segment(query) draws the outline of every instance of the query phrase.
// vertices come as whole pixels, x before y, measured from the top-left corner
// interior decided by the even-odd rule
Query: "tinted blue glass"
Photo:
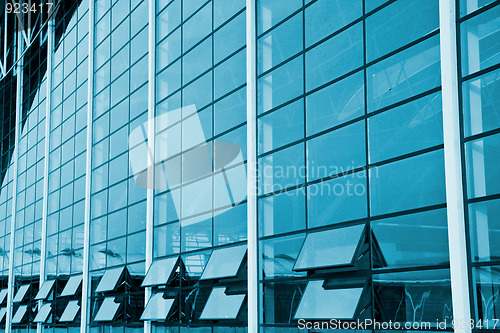
[[[164,226],[155,228],[154,233],[154,257],[160,257],[180,252],[180,222],[169,224]]]
[[[303,93],[303,61],[302,57],[298,57],[282,66],[281,66],[265,76],[258,79],[258,114],[267,111],[292,99]]]
[[[496,0],[460,0],[460,15],[463,16],[470,13],[495,1]]]
[[[162,99],[166,97],[172,93],[180,87],[181,77],[181,61],[179,60],[173,64],[161,73],[157,75],[156,79],[157,85],[157,101]]]
[[[300,139],[304,136],[304,123],[303,100],[301,99],[258,119],[259,148],[259,152],[262,153],[278,148],[284,145]]]
[[[192,47],[212,30],[212,7],[210,3],[198,12],[186,22],[183,25],[183,49],[184,51],[188,50]]]
[[[302,50],[303,46],[303,38],[302,34],[303,28],[302,13],[299,13],[274,29],[258,40],[258,56],[257,61],[259,74],[268,70]]]
[[[224,0],[213,0],[214,22],[214,27],[216,28],[227,20],[232,16],[245,7],[245,0],[235,0],[228,2]]]
[[[214,213],[214,245],[220,245],[246,240],[247,232],[247,204],[240,204],[220,214]]]
[[[381,166],[370,170],[370,197],[371,211],[373,215],[377,215],[438,204],[445,203],[445,197],[444,162],[443,150],[438,150]]]
[[[312,180],[342,173],[364,165],[366,164],[365,137],[365,124],[363,120],[315,138],[307,142],[307,170],[308,180]]]
[[[306,86],[308,91],[328,82],[363,65],[363,44],[362,39],[363,27],[360,23],[333,37],[306,53],[305,57],[306,61]]]
[[[259,202],[259,228],[260,236],[265,236],[274,235],[287,232],[304,229],[306,227],[305,206],[305,192],[304,188],[299,188],[299,189],[260,199]]]
[[[462,86],[463,98],[464,122],[465,136],[473,135],[495,129],[500,127],[500,70],[496,70],[477,78],[464,82]]]
[[[156,56],[156,66],[158,72],[180,56],[181,52],[181,29],[177,29],[177,30],[164,40],[157,45]]]
[[[465,146],[468,194],[469,198],[478,197],[488,195],[500,193],[500,168],[498,168],[498,162],[500,159],[500,134],[496,134],[485,138],[467,142]]]
[[[367,13],[376,8],[389,1],[390,0],[365,0],[365,12]]]
[[[168,7],[157,16],[156,33],[157,31],[157,40],[161,40],[163,38],[176,28],[180,24],[181,16],[181,0],[176,0],[171,3]]]
[[[302,0],[289,0],[284,2],[280,0],[262,0],[257,2],[257,6],[258,34],[264,32],[276,24],[284,19],[302,6]]]
[[[372,228],[376,242],[380,248],[382,257],[385,261],[384,267],[428,265],[435,265],[449,262],[448,245],[447,217],[445,208],[438,210],[407,215],[386,219],[379,220],[372,222]]]
[[[243,12],[235,18],[225,25],[219,30],[214,33],[214,62],[216,64],[234,52],[239,48],[246,44],[245,26],[246,18],[245,13]]]
[[[183,18],[185,19],[187,18],[195,12],[202,5],[207,1],[205,0],[183,0]],[[210,3],[207,7],[211,7]]]
[[[213,73],[209,72],[204,75],[191,83],[183,89],[183,105],[188,106],[194,104],[197,109],[201,109],[212,101],[212,74]]]
[[[441,93],[439,92],[382,113],[368,119],[369,141],[369,153],[370,163],[373,163],[443,143],[443,126]]]
[[[278,191],[282,190],[289,187],[303,183],[305,175],[304,160],[304,144],[298,144],[267,156],[260,159],[259,164],[260,187],[259,191],[261,194]]]
[[[181,223],[181,251],[191,251],[202,248],[212,246],[212,219],[211,214],[207,214],[195,218],[183,220]]]
[[[225,94],[238,87],[242,85],[246,82],[246,53],[244,49],[235,55],[230,58],[223,63],[217,66],[214,70],[214,78],[215,82],[214,91],[214,97],[215,99],[219,98]]]
[[[320,0],[305,9],[305,17],[306,47],[308,47],[348,24],[362,15],[362,0]]]
[[[316,227],[367,217],[367,203],[366,172],[362,171],[357,173],[326,181],[314,184],[308,186],[307,190],[308,206],[308,227]]]
[[[214,105],[214,134],[218,134],[235,126],[246,121],[246,88],[242,88],[221,100]]]
[[[305,273],[293,271],[293,267],[302,246],[305,237],[302,233],[301,235],[296,235],[263,241],[261,241],[259,248],[262,253],[262,261],[260,262],[264,271],[264,278],[299,276],[305,275]]]
[[[211,67],[212,63],[212,40],[213,39],[209,38],[198,45],[192,50],[184,56],[183,63],[183,69],[182,73],[183,77],[183,83],[187,83]]]
[[[347,78],[312,94],[306,97],[306,112],[307,134],[311,135],[363,115],[364,113],[364,77],[363,72],[359,72]]]
[[[474,203],[469,204],[469,217],[471,241],[471,247],[472,259],[475,261],[485,261],[496,260],[500,255],[500,244],[498,241],[498,232],[500,229],[500,199]]]
[[[367,69],[368,107],[369,112],[382,108],[402,100],[439,86],[441,84],[439,36],[435,36],[429,39],[384,60],[372,66]]]
[[[497,6],[468,20],[461,24],[461,42],[462,50],[461,54],[462,64],[462,75],[470,74],[496,64],[500,63],[500,6]]]
[[[367,61],[369,62],[401,47],[425,35],[439,27],[439,1],[433,0],[409,0],[405,1],[396,1],[367,18],[366,22],[367,40]]]

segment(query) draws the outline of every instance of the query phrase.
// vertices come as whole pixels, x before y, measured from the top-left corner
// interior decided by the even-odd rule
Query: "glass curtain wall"
[[[496,164],[500,150],[500,121],[500,4],[494,1],[460,1],[459,37],[461,62],[459,64],[462,117],[462,125],[466,191],[465,198],[469,231],[469,243],[472,281],[471,290],[474,300],[473,308],[474,319],[483,322],[485,329],[492,328],[491,321],[498,316],[500,303],[497,296],[500,289],[500,272],[498,264],[500,252],[497,241],[500,229],[499,211],[500,207],[500,189],[498,185],[500,173]]]

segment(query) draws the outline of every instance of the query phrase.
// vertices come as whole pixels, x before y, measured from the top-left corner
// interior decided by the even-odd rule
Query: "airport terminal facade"
[[[431,323],[433,332],[446,321],[445,330],[465,332],[500,329],[500,185],[500,0],[73,0],[43,1],[31,15],[14,13],[16,6],[9,0],[2,5],[0,36],[0,141],[0,330],[7,332],[267,332],[272,333],[301,332],[300,323],[326,320]]]

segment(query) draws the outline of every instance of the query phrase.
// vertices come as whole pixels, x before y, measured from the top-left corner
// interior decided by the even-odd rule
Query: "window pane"
[[[80,308],[79,304],[78,306],[79,301],[70,301],[67,305],[64,311],[59,320],[59,322],[73,322]]]
[[[189,82],[211,67],[212,63],[212,39],[208,37],[205,41],[198,45],[186,55],[184,55],[183,62],[183,72],[182,70],[183,82],[184,84]]]
[[[260,251],[262,252],[262,263],[261,263],[264,273],[265,278],[301,276],[305,276],[305,273],[292,271],[303,242],[306,235],[297,235],[261,241]]]
[[[496,70],[478,78],[467,81],[463,83],[463,93],[464,125],[465,136],[476,135],[491,130],[496,129],[500,127],[500,70]]]
[[[417,208],[444,203],[445,199],[444,160],[443,150],[439,150],[377,167],[370,170],[370,197],[371,211],[372,215],[376,215]]]
[[[144,311],[141,316],[140,320],[150,320],[154,321],[158,320],[162,321],[167,319],[168,314],[175,300],[176,299],[166,299],[162,297],[164,293],[160,292],[161,293],[154,294],[148,302],[146,307]]]
[[[499,63],[500,61],[500,6],[497,6],[472,18],[461,24],[462,66],[462,75],[467,75]]]
[[[322,287],[324,281],[320,280],[321,281],[309,281],[296,313],[295,314],[295,319],[327,319],[334,318],[351,319],[355,316],[355,312],[361,296],[363,288],[342,289],[335,289],[327,290]]]
[[[498,260],[500,257],[500,245],[498,241],[500,229],[500,199],[496,199],[483,202],[473,203],[469,204],[469,218],[471,237],[471,252],[473,261],[485,261]]]
[[[259,67],[258,70],[258,74],[259,74],[268,70],[302,50],[303,44],[302,32],[303,30],[302,13],[299,13],[258,40],[258,54],[257,63]]]
[[[107,270],[102,277],[95,291],[96,292],[103,292],[110,291],[114,290],[119,282],[119,281],[122,276],[125,269],[125,267],[121,267],[119,268],[114,269],[110,270]]]
[[[225,292],[225,287],[221,288],[213,288],[213,289],[204,308],[200,317],[200,319],[236,319],[242,304],[246,296],[244,295],[227,295]]]
[[[99,321],[112,321],[114,317],[120,306],[120,303],[116,303],[114,297],[108,297],[103,300],[103,301],[94,319],[94,321],[98,322]]]
[[[307,155],[308,181],[346,172],[366,164],[365,135],[365,121],[360,121],[328,133],[313,139],[307,142]]]
[[[364,114],[364,76],[362,71],[329,86],[306,97],[306,112],[307,134],[311,135],[348,121]]]
[[[409,0],[405,1],[396,1],[367,18],[366,22],[367,40],[367,62],[372,61],[413,41],[425,35],[439,27],[439,1],[435,0]]]
[[[440,59],[439,36],[435,36],[382,61],[372,66],[367,69],[368,107],[369,112],[379,109],[439,86],[441,84]]]
[[[460,15],[463,16],[470,13],[495,1],[496,0],[460,0]]]
[[[306,227],[305,210],[305,201],[304,188],[299,188],[299,189],[259,199],[259,230],[262,236],[276,235],[281,233],[303,229]]]
[[[280,0],[262,0],[257,2],[258,33],[259,34],[267,30],[297,10],[302,6],[302,0],[289,0],[284,2]]]
[[[303,183],[305,179],[304,160],[304,145],[300,143],[296,145],[285,149],[264,157],[259,160],[259,168],[260,182],[259,193],[262,194],[280,191],[287,188],[298,185]]]
[[[181,14],[181,0],[177,0],[172,2],[166,9],[157,16],[157,23],[156,27],[157,35],[157,40],[160,40],[173,30],[180,24]]]
[[[308,203],[308,227],[317,227],[367,217],[366,171],[362,171],[357,173],[314,184],[308,186],[307,191]]]
[[[259,153],[264,153],[300,139],[304,136],[304,101],[301,99],[282,108],[264,116],[258,119],[259,147]]]
[[[312,233],[308,234],[293,269],[297,271],[321,268],[327,268],[342,265],[349,265],[353,262],[356,249],[361,238],[365,224]]]
[[[221,100],[214,105],[214,136],[234,127],[246,121],[246,88],[242,88]]]
[[[303,93],[303,65],[302,57],[297,57],[286,64],[274,70],[265,76],[258,79],[258,114],[262,113],[280,105],[294,98]]]
[[[17,310],[12,319],[12,323],[17,324],[21,323],[23,320],[27,311],[28,306],[26,305],[21,305]]]
[[[246,50],[242,50],[235,55],[230,58],[223,63],[217,66],[214,70],[214,99],[217,99],[228,93],[234,89],[246,83]]]
[[[35,300],[43,300],[48,297],[48,295],[52,289],[55,283],[55,280],[51,280],[49,281],[45,281],[39,290],[35,298]],[[1,304],[1,299],[0,302]]]
[[[13,300],[14,303],[22,302],[24,299],[30,287],[30,285],[22,285],[17,291]]]
[[[438,210],[373,221],[372,228],[376,242],[380,248],[382,259],[386,262],[379,263],[381,267],[414,266],[421,265],[433,265],[444,264],[449,261],[448,234],[447,228],[446,209]]]
[[[150,267],[148,272],[141,285],[141,287],[147,286],[151,286],[162,285],[167,284],[169,279],[176,264],[178,260],[177,255],[176,257],[155,261]]]
[[[485,328],[493,329],[493,325],[489,323],[496,322],[500,314],[500,299],[498,296],[500,292],[500,281],[499,266],[493,266],[491,267],[483,267],[473,268],[473,281],[475,281],[474,292],[475,290],[475,312],[477,317],[476,320],[479,320],[485,323]]]
[[[232,247],[214,250],[206,266],[200,279],[202,280],[207,279],[217,279],[230,277],[234,277],[236,276],[241,265],[244,257],[246,253],[246,245],[242,245],[240,246]]]
[[[4,302],[6,297],[7,297],[8,291],[8,289],[2,289],[0,292],[0,304],[4,304],[2,303]]]
[[[225,0],[213,0],[213,4],[214,10],[213,8],[214,18],[214,27],[216,28],[227,20],[237,12],[245,7],[245,0],[235,0],[228,2]]]
[[[322,85],[363,65],[363,27],[361,23],[356,24],[356,25],[324,42],[306,53],[305,57],[306,65],[306,86],[308,91]]]
[[[49,316],[52,309],[52,304],[44,304],[40,310],[38,312],[34,320],[35,323],[42,323],[46,322]]]
[[[443,143],[443,126],[441,93],[436,93],[431,95],[384,112],[368,119],[369,129],[369,150],[370,164],[437,145]]]
[[[500,193],[500,168],[498,168],[498,162],[500,159],[500,134],[496,134],[485,138],[465,143],[468,196],[470,198],[488,195]]]
[[[246,19],[245,12],[243,12],[219,30],[215,32],[214,37],[214,63],[217,63],[228,56],[239,48],[246,44],[246,37],[245,33],[246,23],[245,25]]]
[[[66,284],[60,296],[74,296],[80,286],[81,283],[83,278],[82,275],[77,275],[79,276],[74,276],[70,277],[70,278]]]

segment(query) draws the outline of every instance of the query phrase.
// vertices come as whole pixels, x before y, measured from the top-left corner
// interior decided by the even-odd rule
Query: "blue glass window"
[[[220,29],[214,33],[214,63],[218,63],[225,58],[238,49],[246,44],[245,24],[246,20],[245,12],[243,12]]]
[[[471,198],[500,193],[500,168],[498,168],[498,162],[500,159],[500,134],[496,134],[491,136],[466,143],[465,147],[468,193],[468,197]]]
[[[265,236],[274,235],[287,232],[304,229],[306,227],[305,206],[305,191],[303,187],[295,190],[259,199],[259,229],[261,236]]]
[[[217,99],[228,93],[234,89],[246,83],[246,50],[243,50],[234,55],[223,63],[214,68],[214,79],[215,83],[214,90],[214,98]]]
[[[500,255],[500,245],[498,241],[500,226],[500,199],[495,199],[482,202],[473,203],[469,204],[469,219],[471,235],[471,249],[472,259],[475,261],[485,261],[496,260]]]
[[[258,34],[264,32],[276,24],[284,19],[302,6],[302,0],[289,0],[284,2],[280,0],[262,0],[257,2],[258,31]]]

